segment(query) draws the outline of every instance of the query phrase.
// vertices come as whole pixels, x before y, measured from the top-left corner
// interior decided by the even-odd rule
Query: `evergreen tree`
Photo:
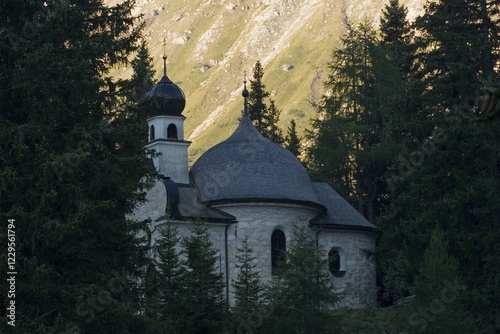
[[[196,220],[191,229],[191,235],[182,239],[181,242],[186,259],[184,263],[185,271],[181,279],[185,289],[184,295],[186,304],[185,321],[193,327],[184,329],[181,333],[219,333],[224,324],[225,318],[225,310],[226,304],[223,295],[223,276],[217,265],[218,261],[217,251],[210,240],[209,233],[202,221]]]
[[[269,106],[266,104],[265,99],[269,97],[270,93],[265,90],[266,86],[262,82],[262,78],[264,74],[260,61],[257,61],[253,69],[253,79],[250,80],[250,88],[248,100],[248,111],[250,119],[251,119],[259,132],[265,137],[279,144],[283,144],[282,132],[277,124],[281,112],[275,105],[274,100],[270,99]]]
[[[85,333],[133,332],[132,328],[142,321],[138,315],[138,296],[134,283],[139,274],[136,263],[144,263],[144,255],[135,237],[137,224],[125,218],[144,197],[150,171],[146,162],[143,149],[146,118],[134,104],[123,104],[120,83],[110,77],[109,72],[114,66],[126,64],[136,48],[143,26],[131,15],[134,1],[124,1],[114,6],[106,6],[99,0],[37,1],[6,1],[0,5],[0,78],[0,216],[3,222],[15,218],[16,246],[16,329],[24,333],[55,333],[80,330]],[[6,224],[2,223],[0,233],[7,235]],[[5,308],[8,301],[2,298],[0,305]],[[6,257],[2,256],[1,263],[5,265]]]
[[[152,57],[150,57],[148,49],[145,41],[142,41],[136,56],[131,63],[133,71],[132,77],[129,83],[132,91],[132,99],[135,101],[139,101],[143,100],[146,96],[149,90],[153,87],[154,83],[154,78],[155,72],[153,68],[153,61]]]
[[[451,121],[456,125],[437,129],[430,141],[412,155],[420,158],[421,163],[404,173],[392,177],[397,178],[398,186],[390,206],[379,222],[380,228],[385,232],[380,242],[381,249],[393,249],[400,245],[405,257],[412,259],[408,274],[409,281],[413,283],[423,259],[422,254],[433,229],[439,224],[445,232],[445,237],[454,241],[450,246],[450,252],[456,257],[460,268],[458,276],[468,288],[463,293],[468,300],[468,305],[474,305],[476,315],[481,314],[483,323],[479,326],[492,326],[495,310],[491,308],[498,296],[492,277],[498,275],[498,266],[494,265],[498,255],[493,246],[500,242],[500,234],[495,221],[495,212],[498,208],[500,189],[498,182],[491,174],[491,167],[485,167],[498,153],[498,149],[485,144],[491,138],[489,133],[482,128],[477,128],[466,119],[461,119],[459,115],[454,115]]]
[[[374,67],[377,80],[376,86],[378,95],[386,114],[383,135],[384,146],[392,146],[390,151],[398,153],[407,149],[412,150],[416,148],[415,140],[420,142],[429,135],[432,129],[424,112],[421,111],[420,96],[424,88],[421,75],[416,74],[415,55],[417,47],[414,42],[413,31],[407,18],[408,11],[405,5],[400,5],[398,0],[391,0],[385,7],[382,13],[380,21],[380,41],[377,50],[379,54],[375,59],[377,63]],[[397,162],[391,158],[392,162],[388,168],[392,170]]]
[[[432,86],[432,89],[425,89],[424,94],[428,105],[427,114],[436,116],[450,111],[456,105],[474,105],[477,101],[473,100],[479,95],[479,91],[488,80],[494,80],[498,74],[495,70],[499,55],[496,49],[499,43],[498,29],[493,23],[497,18],[495,4],[491,8],[486,0],[465,1],[461,0],[440,0],[426,5],[424,14],[416,19],[415,26],[419,32],[418,45],[419,49],[418,58],[420,65],[421,77],[428,87]]]
[[[390,206],[392,198],[398,196],[399,183],[396,178],[401,166],[408,158],[401,152],[412,152],[420,149],[421,145],[432,132],[433,126],[422,109],[421,98],[421,93],[425,88],[419,74],[415,74],[415,55],[417,47],[414,42],[413,33],[407,18],[407,8],[396,0],[391,0],[385,7],[381,15],[380,24],[381,35],[378,49],[382,57],[378,57],[380,64],[374,67],[378,70],[376,74],[378,94],[386,97],[384,106],[387,121],[383,130],[383,146],[389,148],[388,163],[383,177],[387,183],[385,207]],[[404,241],[400,241],[397,248],[394,244],[387,244],[388,249],[383,242],[377,249],[377,256],[381,287],[381,305],[391,304],[399,299],[411,295],[413,288],[412,279],[408,274],[412,266],[410,260],[412,256],[403,251],[405,246]],[[385,231],[385,224],[376,222],[384,232],[390,235],[394,231]]]
[[[258,131],[262,134],[266,124],[265,113],[268,108],[264,100],[269,97],[270,93],[265,90],[266,86],[262,82],[262,78],[264,74],[262,66],[258,60],[253,67],[253,73],[252,78],[250,81],[250,87],[248,99],[248,111],[250,119],[253,121]]]
[[[300,155],[300,140],[297,134],[296,129],[296,124],[295,120],[292,119],[290,122],[290,126],[289,126],[286,138],[286,148],[291,152],[297,157]]]
[[[381,290],[383,303],[387,303],[391,305],[395,302],[413,294],[413,287],[409,282],[408,273],[410,266],[410,262],[402,251],[397,249],[391,249],[392,253],[388,255],[378,250],[379,252],[383,253],[382,259],[380,261],[379,265],[384,271],[384,275],[382,278],[382,286]]]
[[[468,288],[458,278],[458,261],[448,255],[448,244],[443,233],[438,228],[432,231],[429,245],[424,254],[424,258],[415,282],[415,290],[416,296],[409,321],[409,326],[408,330],[412,333],[473,333],[475,329],[474,321],[466,311],[463,302],[463,291]]]
[[[232,283],[235,293],[235,303],[233,310],[235,320],[238,333],[243,333],[247,330],[251,329],[253,322],[252,316],[257,312],[261,312],[263,304],[263,287],[259,273],[256,269],[255,263],[256,258],[253,254],[253,252],[248,243],[248,234],[242,239],[241,246],[237,248],[238,252],[236,256],[237,262],[236,267],[240,270],[237,276]]]
[[[281,112],[278,108],[277,108],[273,99],[270,99],[269,106],[265,114],[265,123],[264,121],[265,127],[262,133],[265,137],[280,145],[284,143],[282,132],[282,130],[277,126]]]
[[[391,154],[390,147],[384,146],[382,138],[384,126],[387,122],[384,101],[385,95],[378,92],[379,88],[385,86],[378,85],[376,74],[380,72],[384,63],[380,62],[375,63],[377,44],[375,33],[371,26],[365,22],[349,30],[342,38],[342,46],[334,51],[329,66],[331,72],[325,87],[327,91],[319,108],[319,117],[312,122],[314,130],[308,134],[313,143],[308,149],[307,165],[313,176],[330,184],[369,220],[374,221],[379,214],[386,198],[386,186],[383,176]]]
[[[408,279],[413,284],[423,260],[423,252],[433,230],[438,223],[442,227],[446,238],[454,241],[450,246],[450,252],[455,256],[459,266],[458,277],[467,287],[463,295],[478,321],[477,326],[481,332],[494,332],[500,309],[491,305],[498,305],[500,300],[496,282],[492,277],[498,276],[498,266],[493,264],[500,261],[498,252],[493,249],[500,241],[499,225],[499,194],[498,138],[500,127],[496,120],[488,126],[477,126],[469,121],[478,115],[480,109],[479,94],[485,82],[498,77],[498,69],[491,65],[498,61],[498,50],[493,46],[498,45],[498,29],[491,23],[498,19],[486,1],[443,1],[429,3],[424,14],[416,22],[419,50],[417,54],[418,74],[426,86],[422,90],[420,112],[428,130],[422,139],[410,137],[417,144],[417,148],[402,150],[398,173],[390,177],[394,185],[390,206],[378,224],[385,233],[380,244],[382,249],[392,249],[403,242],[402,250],[406,258],[412,258]]]
[[[150,301],[146,301],[146,305],[152,312],[151,316],[159,318],[169,329],[169,333],[182,333],[184,313],[186,312],[185,306],[187,306],[184,299],[182,278],[185,273],[177,249],[180,243],[180,238],[177,230],[168,218],[166,225],[161,231],[160,238],[154,248],[154,252],[156,260],[156,267],[158,271],[156,279],[156,283],[152,288]]]
[[[410,24],[407,19],[408,10],[405,5],[400,5],[399,0],[390,0],[382,12],[380,20],[380,34],[381,32],[380,44],[389,50],[389,56],[396,66],[403,74],[408,75],[410,72],[415,50],[412,43],[412,32],[410,28]]]
[[[263,332],[286,333],[294,332],[299,333],[326,333],[331,330],[329,321],[325,321],[329,316],[324,310],[332,307],[337,300],[337,295],[333,292],[332,277],[329,268],[328,260],[324,256],[324,251],[317,246],[314,232],[309,229],[305,229],[295,225],[293,229],[293,238],[287,251],[287,262],[280,271],[276,280],[272,282],[267,291],[269,302],[274,311],[271,317],[267,318],[262,328]]]

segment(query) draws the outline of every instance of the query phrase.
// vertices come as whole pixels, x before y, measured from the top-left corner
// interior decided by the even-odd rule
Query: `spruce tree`
[[[408,9],[397,0],[392,0],[385,6],[380,19],[380,34],[379,50],[381,57],[381,64],[377,66],[380,70],[377,76],[378,80],[377,87],[380,95],[386,96],[385,105],[387,123],[383,127],[383,145],[389,149],[388,163],[383,178],[387,183],[385,207],[390,206],[392,198],[397,197],[401,186],[396,179],[401,162],[408,159],[402,153],[419,150],[424,140],[428,137],[432,130],[432,125],[425,114],[421,109],[421,92],[425,89],[420,75],[415,73],[415,59],[416,47],[413,36],[414,31],[407,19]],[[390,305],[399,299],[410,295],[413,288],[412,279],[408,272],[411,271],[411,256],[402,250],[405,246],[398,243],[382,243],[377,251],[378,266],[381,270],[381,305]],[[386,228],[392,229],[379,221],[377,223],[384,232]],[[383,233],[391,234],[393,229]]]
[[[24,333],[54,333],[76,330],[87,333],[108,332],[129,333],[138,319],[138,296],[134,283],[138,274],[137,263],[143,263],[144,255],[135,237],[136,223],[125,218],[143,198],[148,182],[149,168],[144,158],[143,141],[147,125],[145,116],[134,104],[123,104],[122,88],[128,89],[108,74],[113,67],[126,64],[137,48],[143,25],[131,15],[134,1],[124,1],[114,6],[106,6],[98,0],[34,1],[23,2],[7,0],[0,5],[0,78],[0,202],[1,234],[6,234],[6,219],[15,219],[17,288],[16,293],[16,329]],[[2,299],[1,306],[6,308],[7,299]]]
[[[448,243],[443,232],[436,228],[432,231],[429,246],[425,252],[423,261],[415,282],[415,291],[416,297],[412,309],[408,330],[412,333],[426,332],[430,334],[437,333],[472,333],[475,329],[474,321],[466,311],[464,303],[463,293],[467,288],[460,279],[458,273],[459,269],[457,260],[448,254]]]
[[[248,100],[248,111],[250,119],[251,119],[259,132],[265,137],[279,144],[283,144],[282,130],[277,126],[281,112],[276,106],[273,99],[269,99],[269,107],[265,101],[271,94],[265,90],[266,86],[262,82],[262,78],[264,74],[260,61],[257,61],[253,69],[253,79],[250,80],[250,88]]]
[[[198,220],[193,223],[190,236],[182,238],[181,243],[185,257],[184,266],[186,269],[181,279],[184,286],[184,303],[183,307],[186,311],[184,315],[185,322],[191,326],[184,328],[182,332],[199,333],[219,333],[224,326],[226,302],[223,295],[224,284],[223,281],[223,276],[218,267],[218,252],[211,242],[208,230],[204,225],[203,221]]]
[[[410,72],[414,56],[414,48],[412,42],[412,33],[409,22],[407,18],[408,10],[406,6],[399,3],[399,0],[390,0],[382,12],[380,20],[380,34],[381,32],[380,44],[388,49],[390,58],[403,74],[408,75]]]
[[[262,133],[265,137],[280,145],[284,142],[283,138],[282,131],[278,126],[278,123],[281,112],[276,106],[274,100],[270,99],[268,108],[265,112],[265,116],[263,120],[265,126]]]
[[[292,119],[290,122],[290,126],[289,126],[286,138],[286,148],[291,152],[297,157],[300,155],[300,140],[297,134],[296,129],[296,124],[295,120]]]
[[[185,307],[187,307],[185,301],[184,288],[182,280],[184,274],[184,269],[177,249],[180,244],[180,239],[177,228],[172,225],[169,218],[161,231],[160,236],[154,248],[155,262],[158,273],[156,278],[157,284],[152,287],[150,302],[146,301],[146,307],[152,310],[151,316],[156,317],[168,326],[170,333],[182,333],[184,318]]]
[[[253,67],[253,72],[252,79],[250,79],[250,87],[248,99],[248,111],[250,119],[253,121],[258,131],[262,134],[262,133],[266,126],[265,113],[267,109],[267,105],[264,100],[269,97],[270,93],[265,90],[266,86],[262,82],[262,78],[264,74],[262,66],[258,60]]]
[[[500,309],[491,305],[499,305],[500,296],[493,277],[498,275],[498,266],[494,265],[500,258],[493,245],[500,243],[499,225],[499,200],[498,136],[500,129],[497,120],[484,127],[471,122],[480,112],[480,94],[485,82],[498,76],[498,68],[491,65],[498,60],[498,53],[494,46],[499,41],[496,27],[490,23],[498,19],[484,1],[450,1],[444,0],[427,4],[425,13],[416,22],[419,47],[416,60],[419,66],[419,75],[425,85],[420,98],[421,104],[419,111],[428,130],[423,138],[409,137],[418,145],[412,149],[402,150],[400,163],[390,180],[396,185],[387,211],[379,222],[380,228],[385,232],[380,244],[383,249],[393,249],[402,239],[406,243],[401,248],[406,258],[412,258],[412,267],[408,273],[409,282],[414,283],[423,259],[422,253],[436,224],[440,225],[446,238],[458,241],[449,244],[450,253],[454,255],[459,265],[458,277],[468,288],[462,294],[478,321],[477,326],[481,331],[494,332]]]
[[[391,152],[389,147],[383,145],[383,129],[387,122],[384,105],[384,94],[379,94],[378,78],[376,74],[380,73],[383,63],[374,61],[376,55],[377,43],[375,32],[369,23],[363,22],[349,29],[341,40],[342,46],[334,50],[329,66],[330,72],[325,88],[327,92],[318,108],[318,118],[312,121],[313,130],[307,134],[313,143],[307,150],[307,165],[313,177],[329,183],[370,221],[374,221],[379,214],[386,199],[386,186],[382,176],[386,170]]]
[[[459,114],[453,113],[448,120],[451,124],[435,131],[432,139],[412,155],[421,159],[419,164],[409,166],[406,172],[395,175],[398,185],[397,196],[393,197],[387,211],[379,221],[379,227],[385,232],[380,242],[381,249],[394,249],[399,246],[405,257],[412,259],[408,273],[408,281],[413,283],[423,259],[422,254],[433,230],[438,223],[443,230],[446,238],[457,241],[450,244],[450,253],[454,255],[459,264],[458,278],[468,287],[463,293],[469,305],[474,305],[476,315],[482,314],[480,327],[494,326],[494,310],[490,305],[495,305],[498,297],[493,278],[498,272],[498,268],[495,264],[498,255],[493,246],[500,242],[500,234],[495,221],[495,211],[499,209],[500,188],[498,180],[491,176],[491,167],[484,167],[498,155],[498,149],[486,144],[491,135],[483,128],[478,128]]]
[[[479,95],[479,91],[488,80],[495,80],[499,70],[494,68],[499,56],[497,49],[500,39],[498,29],[493,22],[497,20],[497,11],[484,0],[465,1],[461,0],[441,0],[428,3],[425,8],[425,13],[416,19],[415,26],[419,33],[417,41],[420,52],[416,55],[420,63],[420,75],[427,86],[433,88],[423,91],[429,108],[425,111],[430,115],[437,115],[451,111],[455,105],[472,105],[476,103],[475,99]]]
[[[375,67],[377,80],[377,95],[380,96],[381,107],[385,109],[386,119],[383,136],[385,145],[393,146],[391,150],[398,153],[406,149],[415,149],[415,139],[421,141],[428,136],[432,128],[427,121],[426,115],[421,111],[420,96],[425,87],[422,83],[422,77],[418,74],[415,56],[417,49],[414,37],[414,32],[408,20],[408,8],[397,0],[392,0],[385,6],[380,19],[380,38]]]
[[[145,41],[142,41],[136,56],[132,61],[131,64],[133,70],[133,74],[129,84],[131,88],[132,94],[132,99],[135,101],[142,101],[146,96],[149,90],[153,87],[154,83],[154,78],[155,72],[153,68],[153,61],[152,57],[150,57],[148,48]]]
[[[253,251],[248,244],[248,234],[242,240],[241,245],[237,250],[238,252],[236,256],[237,262],[236,266],[239,270],[237,277],[233,280],[232,285],[234,289],[235,303],[232,311],[238,333],[251,332],[255,313],[262,312],[263,300],[263,287],[259,273],[256,269],[256,264],[254,263],[257,258],[253,255]]]

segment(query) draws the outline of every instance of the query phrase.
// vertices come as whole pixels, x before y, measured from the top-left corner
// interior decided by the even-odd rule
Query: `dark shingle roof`
[[[331,187],[327,184],[322,182],[313,182],[312,185],[315,192],[319,200],[326,207],[327,212],[319,215],[311,221],[311,225],[321,225],[327,227],[346,228],[350,228],[371,230],[375,230],[376,226],[374,225],[365,218]]]
[[[191,175],[203,202],[235,202],[267,200],[281,202],[299,202],[318,206],[322,206],[315,194],[309,177],[303,166],[293,154],[279,145],[263,137],[256,129],[248,116],[243,116],[237,130],[226,140],[204,153],[191,168]]]
[[[182,218],[187,219],[191,219],[200,218],[207,221],[236,221],[235,217],[229,214],[214,208],[210,208],[206,206],[199,202],[197,193],[196,189],[188,187],[179,187],[180,201],[177,207],[178,212]]]
[[[177,220],[190,220],[201,219],[208,222],[220,222],[224,223],[237,221],[235,217],[227,213],[217,209],[208,207],[199,201],[197,191],[195,188],[184,185],[180,185],[166,178],[161,178],[162,183],[165,185],[166,193],[166,215],[159,218],[161,220],[168,216]]]

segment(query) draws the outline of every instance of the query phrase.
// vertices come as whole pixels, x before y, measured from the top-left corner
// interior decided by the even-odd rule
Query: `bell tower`
[[[159,83],[154,86],[148,93],[148,97],[157,99],[160,105],[154,112],[148,116],[148,120],[149,134],[146,149],[155,150],[158,156],[153,158],[154,165],[159,173],[177,183],[188,184],[189,182],[187,150],[191,142],[184,140],[184,122],[185,118],[182,114],[186,104],[185,96],[181,88],[172,82],[167,76],[166,65],[167,56],[163,54],[163,76]]]

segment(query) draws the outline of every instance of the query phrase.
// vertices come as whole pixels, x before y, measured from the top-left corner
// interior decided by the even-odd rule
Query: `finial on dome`
[[[164,64],[164,71],[163,76],[159,82],[149,90],[148,97],[161,97],[163,100],[161,104],[158,108],[154,113],[155,115],[176,116],[181,116],[183,111],[185,107],[186,101],[184,93],[181,88],[171,81],[167,76],[166,64],[167,56],[165,52],[166,39],[164,37],[163,42],[164,53],[162,57]]]
[[[247,80],[246,79],[246,72],[244,72],[244,78],[243,82],[244,84],[244,88],[242,92],[242,96],[246,98],[247,97],[249,96],[249,93],[246,87]]]
[[[164,65],[163,72],[164,72],[163,76],[166,77],[166,64],[167,56],[165,50],[166,43],[166,39],[164,36],[163,41],[163,57],[162,55]]]
[[[242,92],[242,96],[244,97],[244,108],[243,117],[249,117],[248,110],[248,106],[247,99],[249,95],[249,93],[246,87],[247,80],[246,79],[246,70],[244,73],[244,78],[243,82],[244,84],[244,88]]]

